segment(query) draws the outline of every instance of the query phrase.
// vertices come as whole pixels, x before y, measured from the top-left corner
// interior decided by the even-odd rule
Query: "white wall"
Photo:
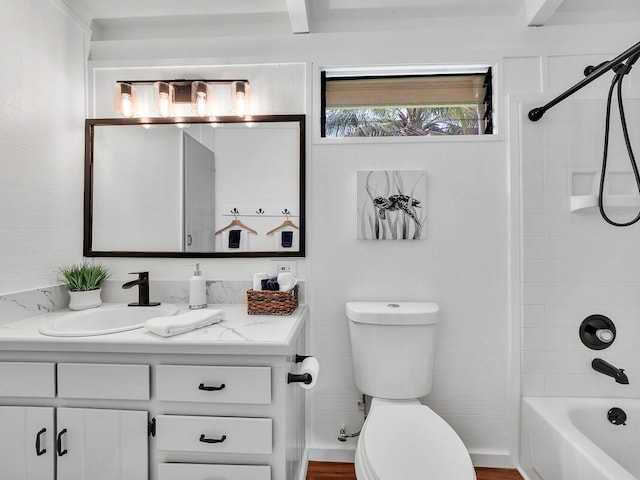
[[[505,453],[508,443],[506,425],[509,341],[508,336],[507,230],[506,175],[502,142],[482,139],[476,141],[397,143],[362,145],[324,145],[315,147],[311,175],[313,186],[311,263],[312,267],[311,289],[313,328],[313,349],[327,374],[312,394],[311,429],[315,448],[338,448],[336,427],[345,422],[350,432],[359,429],[362,417],[354,403],[360,398],[352,379],[350,351],[344,307],[346,300],[393,300],[436,301],[441,308],[433,392],[425,401],[454,426],[471,449]],[[427,239],[422,241],[356,241],[356,171],[395,168],[402,170],[425,170],[427,177]]]
[[[81,260],[82,226],[83,121],[85,108],[84,84],[85,50],[85,32],[55,2],[47,0],[3,0],[0,18],[0,43],[2,47],[0,88],[0,209],[0,294],[56,284],[56,271],[61,265]]]

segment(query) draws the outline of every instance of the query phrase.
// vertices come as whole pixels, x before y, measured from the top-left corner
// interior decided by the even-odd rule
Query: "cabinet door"
[[[54,435],[53,408],[47,407],[9,407],[0,407],[0,442],[0,478],[15,480],[54,480]]]
[[[148,480],[148,413],[144,411],[135,411],[71,408],[57,408],[57,419],[58,438],[57,445],[57,480]]]

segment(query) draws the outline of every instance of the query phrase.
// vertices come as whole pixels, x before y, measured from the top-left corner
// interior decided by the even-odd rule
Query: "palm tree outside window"
[[[335,76],[322,71],[322,136],[330,138],[353,137],[460,135],[485,135],[493,133],[492,105],[492,80],[490,67],[485,67],[482,71],[460,73],[375,76]]]

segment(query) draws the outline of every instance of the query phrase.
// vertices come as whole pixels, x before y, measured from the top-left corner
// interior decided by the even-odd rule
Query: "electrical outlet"
[[[296,261],[290,261],[274,260],[275,265],[273,270],[276,276],[280,273],[289,273],[295,277],[296,275]]]

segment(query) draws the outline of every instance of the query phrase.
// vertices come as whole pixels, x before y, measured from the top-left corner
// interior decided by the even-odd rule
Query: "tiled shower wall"
[[[640,396],[640,224],[625,228],[610,226],[600,216],[597,207],[570,212],[571,196],[596,195],[603,149],[605,99],[566,101],[553,108],[537,124],[524,119],[520,126],[522,337],[522,395],[544,396],[635,397]],[[610,142],[610,164],[604,205],[633,194],[635,185],[620,132],[619,121],[615,119]],[[578,329],[583,319],[594,313],[608,315],[617,326],[617,338],[610,348],[600,351],[589,350],[579,340]],[[590,361],[597,356],[627,371],[630,385],[618,385],[612,379],[592,370]],[[640,156],[640,100],[627,100],[625,106],[636,156]],[[634,218],[640,208],[640,199],[634,198],[635,207],[609,209],[615,220]],[[526,112],[537,104],[523,101],[519,118],[526,119]]]

